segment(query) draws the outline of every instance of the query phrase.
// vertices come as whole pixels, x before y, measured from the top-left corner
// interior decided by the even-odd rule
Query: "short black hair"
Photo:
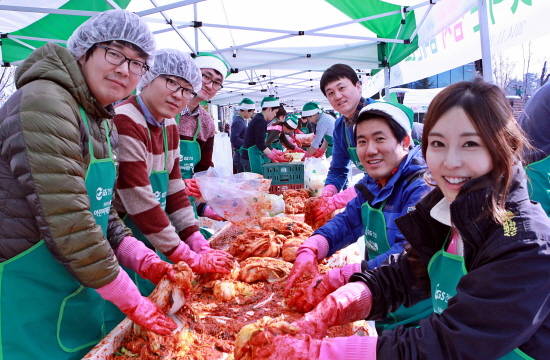
[[[320,89],[325,97],[325,87],[330,83],[338,80],[342,78],[346,78],[350,80],[354,86],[359,82],[359,79],[356,72],[349,66],[345,64],[334,64],[324,71],[321,78],[320,83]]]
[[[359,115],[354,126],[354,137],[357,142],[357,128],[360,123],[373,119],[382,119],[386,122],[397,141],[399,143],[408,135],[405,129],[400,125],[389,115],[382,111],[378,110],[369,110]]]
[[[141,57],[147,60],[149,59],[149,55],[143,50],[138,46],[130,42],[122,40],[112,40],[114,41],[110,41],[99,43],[97,43],[91,46],[86,52],[84,56],[84,60],[87,61],[91,56],[93,52],[97,47],[97,45],[109,45],[113,43],[118,43],[119,45],[126,46],[137,52],[139,57]]]

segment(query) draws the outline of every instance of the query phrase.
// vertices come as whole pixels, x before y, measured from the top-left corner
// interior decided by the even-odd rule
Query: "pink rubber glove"
[[[330,270],[326,273],[315,278],[307,289],[306,292],[306,301],[309,306],[314,307],[328,295],[340,287],[348,283],[350,277],[353,274],[361,271],[361,264],[357,263],[358,264],[348,264],[340,268],[335,268]]]
[[[357,196],[355,189],[351,187],[343,191],[330,197],[322,197],[323,201],[319,202],[317,206],[313,210],[313,216],[318,219],[326,216],[332,213],[336,210],[345,207],[347,203]]]
[[[231,255],[223,251],[213,249],[197,253],[191,250],[187,244],[181,242],[173,252],[168,257],[172,262],[176,263],[180,261],[186,262],[194,272],[199,274],[204,273],[229,273],[233,267],[233,263],[234,261]]]
[[[317,158],[318,158],[322,157],[325,153],[325,149],[323,149],[322,147],[320,148],[315,152],[313,156]]]
[[[330,184],[324,187],[321,194],[322,197],[331,197],[339,192],[338,191],[338,190],[334,185]]]
[[[195,179],[184,179],[184,180],[186,187],[184,191],[187,196],[192,196],[196,198],[201,198],[202,196],[198,185]]]
[[[164,275],[173,271],[173,265],[160,259],[158,255],[154,251],[150,249],[142,242],[133,237],[128,236],[123,239],[116,252],[116,256],[120,264],[133,270],[142,277],[149,280],[157,285]]]
[[[196,231],[190,235],[185,241],[192,251],[199,253],[206,251],[211,250],[209,243],[200,232],[201,231]]]
[[[272,149],[270,154],[269,152],[267,156],[272,162],[276,163],[281,162],[287,162],[287,161],[282,152],[276,149]]]
[[[266,358],[270,360],[337,360],[341,359],[358,360],[376,360],[376,355],[377,337],[365,336],[354,336],[346,337],[326,338],[322,340],[313,339],[308,336],[301,336],[281,335],[273,338],[272,342],[263,348],[258,348],[255,354],[257,358]]]
[[[362,282],[351,282],[339,288],[330,294],[311,311],[305,314],[303,318],[295,323],[304,333],[315,338],[323,338],[326,334],[327,329],[332,326],[344,324],[366,318],[370,312],[372,304],[372,294],[366,284]]]
[[[136,286],[125,271],[119,267],[119,273],[116,278],[112,282],[97,289],[96,290],[103,299],[111,302],[116,306],[134,322],[144,328],[160,335],[168,335],[177,328],[176,322],[164,315],[158,307],[147,298],[142,296]]]
[[[288,277],[286,286],[285,287],[285,296],[288,296],[295,283],[300,277],[310,275],[315,278],[319,274],[317,266],[318,260],[324,259],[328,253],[328,249],[329,247],[327,239],[321,235],[316,235],[310,236],[298,249],[296,258],[292,269]]]
[[[221,221],[225,220],[225,219],[217,214],[209,205],[205,206],[203,213],[203,216],[207,217],[214,220]]]

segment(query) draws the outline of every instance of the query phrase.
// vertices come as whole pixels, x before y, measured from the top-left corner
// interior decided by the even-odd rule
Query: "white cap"
[[[118,9],[113,9],[98,14],[81,24],[70,36],[67,43],[67,47],[73,56],[78,59],[84,55],[94,44],[110,41],[122,40],[134,44],[151,57],[155,48],[155,41],[153,35],[143,20],[137,15],[129,11]]]
[[[228,75],[228,67],[226,63],[219,57],[213,54],[207,53],[200,53],[194,60],[195,64],[201,69],[206,68],[210,68],[215,70],[220,73],[222,77],[222,82]]]
[[[411,136],[412,130],[411,124],[411,120],[407,113],[398,106],[388,102],[373,102],[363,107],[360,111],[357,117],[359,118],[361,115],[370,111],[374,110],[382,112],[388,115],[402,127],[406,132],[408,136]]]
[[[155,51],[154,56],[153,64],[149,71],[144,74],[140,80],[138,87],[139,91],[159,76],[162,75],[169,75],[178,77],[184,79],[192,86],[194,91],[196,92],[200,91],[202,84],[202,74],[189,55],[175,49],[163,49]]]

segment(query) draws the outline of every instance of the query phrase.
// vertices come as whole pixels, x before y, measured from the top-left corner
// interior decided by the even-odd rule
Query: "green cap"
[[[321,109],[320,109],[318,104],[314,102],[309,102],[305,104],[304,105],[302,109],[302,116],[305,117],[311,116],[317,114],[321,112]]]
[[[261,107],[264,108],[271,108],[278,107],[280,106],[280,102],[279,99],[273,96],[266,96],[268,97],[264,97],[261,103]]]

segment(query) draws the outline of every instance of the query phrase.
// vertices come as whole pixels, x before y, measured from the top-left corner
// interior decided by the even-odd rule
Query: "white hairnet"
[[[202,86],[202,74],[199,68],[195,64],[189,55],[175,49],[162,49],[154,52],[153,64],[148,72],[143,75],[138,86],[138,90],[141,90],[160,75],[170,75],[182,78],[191,84],[195,92],[200,91]]]
[[[91,18],[79,26],[72,34],[68,40],[67,45],[68,50],[78,59],[84,55],[94,44],[109,41],[122,40],[133,44],[137,46],[147,54],[151,56],[155,48],[155,43],[153,35],[147,26],[137,14],[124,10],[115,9],[103,12]]]

